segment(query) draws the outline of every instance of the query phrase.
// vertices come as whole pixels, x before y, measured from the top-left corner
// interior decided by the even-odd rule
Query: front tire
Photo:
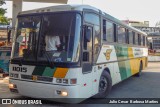
[[[100,78],[99,85],[99,93],[92,97],[95,98],[105,98],[109,93],[112,87],[112,80],[110,74],[106,71],[104,71],[101,76]]]

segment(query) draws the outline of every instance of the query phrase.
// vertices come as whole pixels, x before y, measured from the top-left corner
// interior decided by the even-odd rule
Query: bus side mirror
[[[85,27],[84,38],[86,42],[90,42],[91,40],[91,29],[88,29],[88,27]]]

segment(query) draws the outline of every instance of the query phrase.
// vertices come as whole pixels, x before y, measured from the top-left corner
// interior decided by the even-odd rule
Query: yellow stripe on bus
[[[54,77],[57,78],[65,78],[66,75],[68,71],[68,68],[57,68],[54,74]]]
[[[131,59],[134,58],[133,54],[133,50],[132,47],[129,47],[128,50],[128,57],[131,58],[130,62],[129,60],[130,64],[131,74],[133,75],[137,73],[139,69],[139,61],[137,57],[137,59]]]

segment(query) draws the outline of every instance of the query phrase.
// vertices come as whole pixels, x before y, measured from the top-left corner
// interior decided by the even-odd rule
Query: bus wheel
[[[112,80],[110,74],[108,72],[104,71],[101,76],[100,78],[99,85],[99,93],[93,96],[93,98],[105,98],[109,93],[112,87]]]
[[[136,75],[138,77],[140,77],[142,73],[143,65],[142,61],[140,64],[139,71]]]

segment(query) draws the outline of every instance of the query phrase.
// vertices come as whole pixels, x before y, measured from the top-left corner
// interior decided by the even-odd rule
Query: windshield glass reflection
[[[42,62],[52,63],[59,62],[76,62],[79,60],[80,48],[80,35],[81,17],[79,14],[73,13],[54,13],[56,14],[51,14],[43,15],[41,18],[40,16],[20,17],[18,20],[18,24],[16,36],[13,51],[14,55],[13,53],[12,59],[23,59],[23,61],[34,61],[39,63]]]

